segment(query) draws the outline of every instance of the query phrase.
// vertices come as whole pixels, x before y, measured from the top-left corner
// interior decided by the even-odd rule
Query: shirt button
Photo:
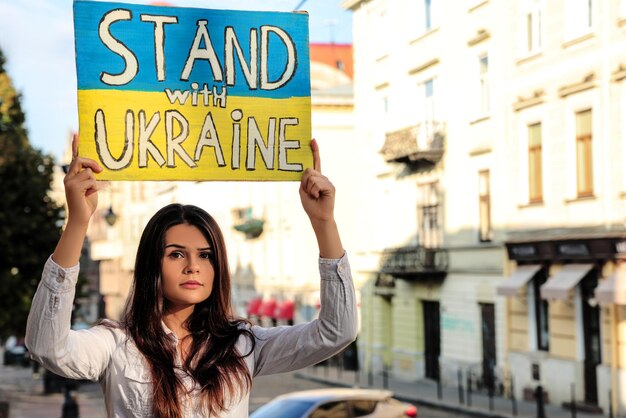
[[[58,270],[58,274],[56,280],[58,283],[62,283],[65,279],[65,271],[63,270]]]

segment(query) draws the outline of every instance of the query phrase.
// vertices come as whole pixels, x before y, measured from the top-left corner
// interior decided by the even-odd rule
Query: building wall
[[[420,1],[344,1],[343,5],[353,11],[355,74],[355,113],[357,133],[369,151],[370,168],[377,175],[371,179],[371,189],[384,193],[385,203],[395,198],[393,206],[387,204],[383,237],[372,231],[369,242],[372,258],[386,248],[419,244],[417,208],[419,202],[418,185],[437,180],[443,189],[443,221],[445,225],[444,247],[449,251],[449,270],[443,284],[428,284],[401,279],[395,279],[396,295],[392,300],[395,315],[389,326],[394,329],[392,365],[395,376],[412,380],[424,377],[424,343],[421,300],[441,301],[441,365],[443,377],[456,380],[457,368],[479,364],[482,360],[482,343],[480,303],[495,303],[497,312],[504,313],[504,303],[495,297],[493,284],[502,274],[504,256],[502,243],[482,244],[478,242],[478,170],[492,168],[494,145],[505,124],[492,114],[477,114],[471,96],[474,92],[466,70],[474,61],[474,57],[492,48],[496,30],[489,29],[491,34],[468,50],[467,41],[476,37],[487,22],[494,24],[493,16],[507,8],[493,3],[470,12],[464,7],[445,8],[443,3],[434,12],[432,29],[420,27]],[[387,134],[420,123],[427,112],[422,101],[424,82],[434,79],[436,93],[432,117],[446,123],[445,155],[442,162],[430,169],[411,173],[399,164],[386,164],[379,154]],[[504,334],[502,315],[496,314],[497,360],[504,359]],[[401,319],[410,312],[419,312],[418,323],[408,328]],[[376,331],[366,326],[367,317],[364,311],[363,338],[369,339],[368,332]],[[377,210],[379,203],[372,199],[370,210]],[[498,220],[495,199],[493,221]],[[502,89],[493,88],[497,96]]]
[[[610,231],[624,222],[624,201],[620,196],[624,188],[624,175],[615,175],[624,161],[624,125],[621,117],[624,107],[624,88],[615,75],[624,62],[621,52],[626,45],[626,33],[619,17],[623,12],[621,2],[592,1],[593,26],[587,33],[569,34],[568,28],[573,20],[566,12],[567,2],[542,2],[542,47],[531,53],[522,52],[523,37],[515,43],[519,45],[510,68],[508,93],[504,105],[508,107],[509,121],[506,131],[507,144],[502,150],[502,161],[506,161],[510,175],[503,178],[512,185],[501,189],[503,196],[502,214],[505,228],[519,236],[529,237],[541,230],[552,228],[553,233],[562,235],[586,228]],[[578,297],[575,293],[566,301],[550,301],[549,306],[550,352],[531,351],[528,335],[527,294],[523,293],[508,300],[508,320],[509,360],[511,372],[516,378],[519,395],[523,387],[532,387],[540,383],[549,389],[550,402],[558,403],[571,400],[568,384],[575,383],[577,400],[584,398],[582,327]],[[575,112],[591,108],[593,117],[593,199],[577,199],[576,191]],[[529,204],[527,125],[538,122],[542,124],[544,200],[542,204]],[[604,306],[601,310],[602,363],[598,368],[598,403],[607,412],[609,402],[607,393],[612,381],[610,366],[612,349],[610,309]],[[523,33],[522,2],[516,1],[509,16],[513,33]],[[534,381],[528,370],[533,363],[540,364],[541,380]],[[610,262],[604,264],[601,278],[610,275]],[[625,401],[620,389],[614,387],[622,409]],[[620,347],[626,335],[622,329],[617,332]],[[561,263],[552,263],[551,275],[559,269]],[[619,368],[616,372],[619,388],[622,372]]]
[[[403,246],[420,240],[396,225],[415,225],[415,190],[418,183],[437,179],[444,191],[445,246],[449,252],[449,271],[437,295],[441,303],[442,368],[481,362],[480,303],[495,303],[498,367],[515,377],[517,393],[541,383],[550,389],[550,402],[570,401],[570,386],[558,381],[575,382],[577,399],[584,397],[581,302],[577,292],[568,300],[549,303],[550,352],[531,350],[534,338],[527,290],[523,289],[515,298],[495,295],[495,287],[516,268],[504,251],[503,243],[540,236],[551,239],[566,236],[601,236],[603,230],[618,233],[624,229],[626,176],[621,168],[626,154],[626,123],[621,116],[626,108],[625,69],[626,26],[624,1],[596,0],[592,2],[592,28],[582,32],[570,29],[577,18],[565,10],[574,3],[545,1],[474,1],[450,8],[447,1],[439,1],[432,29],[424,30],[422,1],[344,0],[341,4],[353,12],[355,72],[355,113],[357,132],[372,154],[370,166],[377,174],[371,187],[393,195],[395,188],[402,196],[386,226],[388,239],[371,245],[370,269],[375,268],[375,254],[387,246]],[[447,123],[444,160],[432,170],[404,175],[398,165],[386,164],[377,153],[384,144],[386,134],[414,125],[422,119],[421,84],[434,77],[436,116]],[[575,112],[592,108],[593,140],[593,198],[579,199],[576,195],[576,171]],[[543,203],[529,202],[528,124],[542,122]],[[478,171],[490,170],[491,204],[493,230],[491,243],[478,243]],[[598,403],[607,411],[606,389],[612,348],[610,310],[603,307],[601,335],[603,343],[602,365],[598,366]],[[412,326],[410,339],[394,332],[394,372],[406,376],[405,350],[413,354],[417,364],[424,347],[423,336]],[[418,304],[409,304],[425,286],[416,283],[405,287],[405,280],[396,278],[396,291],[402,286],[402,297],[394,296],[394,322],[411,309],[418,311]],[[541,44],[528,50],[527,13],[535,4],[541,8]],[[488,55],[489,110],[481,109],[478,58]],[[621,360],[624,352],[625,327],[620,306],[617,330]],[[532,380],[531,365],[540,365],[540,380]],[[563,261],[550,263],[552,275],[562,266]],[[414,367],[415,378],[423,377],[423,370]],[[599,278],[606,278],[611,272],[604,271]],[[364,335],[372,330],[364,325]],[[364,322],[370,317],[364,310]],[[621,369],[613,373],[621,377]]]

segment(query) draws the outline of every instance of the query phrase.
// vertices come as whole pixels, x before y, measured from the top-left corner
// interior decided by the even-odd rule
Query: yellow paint
[[[619,347],[618,350],[619,354],[617,360],[617,367],[623,367],[626,363],[626,306],[620,305],[616,305],[617,329],[617,338]]]
[[[510,350],[513,351],[524,352],[528,351],[528,336],[526,332],[519,332],[511,331],[510,336]]]
[[[554,317],[550,319],[550,332],[556,334],[573,338],[575,338],[576,334],[576,323],[574,318],[556,318]]]
[[[508,298],[510,305],[510,312],[521,315],[527,315],[528,307],[527,294],[522,294],[524,295],[519,295],[515,297],[510,297]]]
[[[576,325],[574,308],[574,304],[569,301],[551,301],[549,304],[549,319],[550,341],[550,354],[558,357],[575,360],[576,356]]]
[[[528,319],[527,315],[523,315],[513,314],[515,315],[511,315],[510,320],[511,318],[510,325],[510,329],[519,332],[523,332],[527,333],[528,331]]]
[[[387,365],[391,364],[392,355],[393,339],[392,304],[389,301],[382,297],[376,297],[374,301],[373,335],[373,342],[382,348],[378,351],[383,357]]]
[[[423,334],[417,330],[421,327],[421,313],[419,313],[417,308],[418,304],[415,298],[410,298],[395,297],[393,305],[393,335],[392,339],[394,344],[394,349],[398,349],[408,351],[414,351],[418,345],[418,336]]]
[[[551,317],[568,317],[573,319],[575,314],[573,302],[571,300],[567,301],[556,300],[549,302],[549,312]]]
[[[565,337],[558,335],[551,334],[550,345],[550,354],[556,357],[559,357],[564,359],[575,360],[576,358],[576,343],[575,338],[571,337]]]
[[[109,180],[299,180],[305,168],[313,166],[310,144],[311,134],[310,111],[310,97],[284,99],[248,98],[228,96],[225,109],[218,106],[192,105],[192,101],[188,99],[185,105],[171,104],[164,92],[147,92],[92,90],[78,90],[79,108],[80,138],[79,155],[94,159],[103,165],[102,158],[98,155],[95,138],[96,132],[96,114],[99,109],[103,111],[106,130],[107,147],[115,160],[122,156],[126,137],[127,110],[131,110],[134,123],[132,159],[127,167],[116,170],[106,169],[97,178]],[[169,159],[166,141],[165,110],[176,111],[189,122],[189,134],[180,147],[191,159],[195,160],[196,149],[203,126],[209,113],[217,134],[225,165],[220,168],[215,146],[201,146],[201,153],[194,168],[184,161],[179,153],[173,152]],[[253,117],[263,141],[267,144],[270,118],[276,118],[275,145],[273,149],[273,169],[267,169],[258,147],[255,147],[256,164],[253,171],[246,168],[248,119]],[[142,109],[145,113],[145,126],[157,112],[160,120],[149,139],[155,146],[166,161],[161,168],[151,155],[147,153],[147,166],[139,168],[138,138],[140,126],[138,113]],[[302,164],[302,171],[283,171],[279,169],[279,131],[280,119],[298,117],[297,124],[287,125],[284,130],[286,141],[299,141],[299,149],[286,149],[285,154],[287,164]],[[239,168],[233,170],[233,131],[236,124],[240,126]],[[240,108],[243,116],[239,122],[233,121],[233,112]],[[172,133],[175,138],[180,132],[180,127],[174,119]],[[171,163],[176,167],[167,167]]]

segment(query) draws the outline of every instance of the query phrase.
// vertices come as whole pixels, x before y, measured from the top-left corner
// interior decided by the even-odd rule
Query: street
[[[41,378],[33,379],[31,369],[15,366],[0,366],[0,401],[8,400],[10,403],[9,418],[48,418],[61,416],[64,398],[62,394],[43,395],[43,384]],[[260,377],[255,379],[250,400],[250,408],[251,412],[278,395],[292,391],[321,388],[329,386],[306,379],[296,377],[294,373]],[[104,405],[99,385],[95,384],[83,384],[76,393],[76,397],[79,408],[80,416],[90,418],[105,418]],[[420,417],[435,418],[458,417],[458,413],[452,413],[419,407]]]
[[[288,374],[284,374],[260,377],[254,380],[253,388],[250,401],[250,413],[254,410],[277,395],[293,391],[321,388],[326,388],[330,386],[305,379],[296,377],[294,372]],[[453,413],[425,408],[426,407],[419,407],[419,418],[446,418],[459,417],[458,413]]]

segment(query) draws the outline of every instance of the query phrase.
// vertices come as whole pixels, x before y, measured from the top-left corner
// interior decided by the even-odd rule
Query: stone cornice
[[[483,28],[478,30],[476,35],[467,42],[468,46],[473,46],[490,38],[490,36],[491,36],[489,31]]]
[[[353,9],[359,5],[360,4],[365,2],[367,0],[342,0],[340,4],[341,7],[345,9]]]
[[[614,82],[619,82],[625,79],[626,79],[626,67],[624,64],[620,64],[618,68],[612,73],[611,80]]]
[[[414,75],[418,73],[439,63],[441,61],[437,58],[434,58],[408,71],[409,76],[410,75]]]
[[[582,81],[567,85],[559,88],[558,93],[561,98],[590,89],[596,87],[595,78],[595,74],[592,72],[585,76]]]
[[[519,111],[526,108],[540,104],[544,102],[545,91],[543,89],[539,89],[534,91],[532,95],[527,97],[519,96],[517,97],[517,101],[513,103],[513,107],[514,111]]]

